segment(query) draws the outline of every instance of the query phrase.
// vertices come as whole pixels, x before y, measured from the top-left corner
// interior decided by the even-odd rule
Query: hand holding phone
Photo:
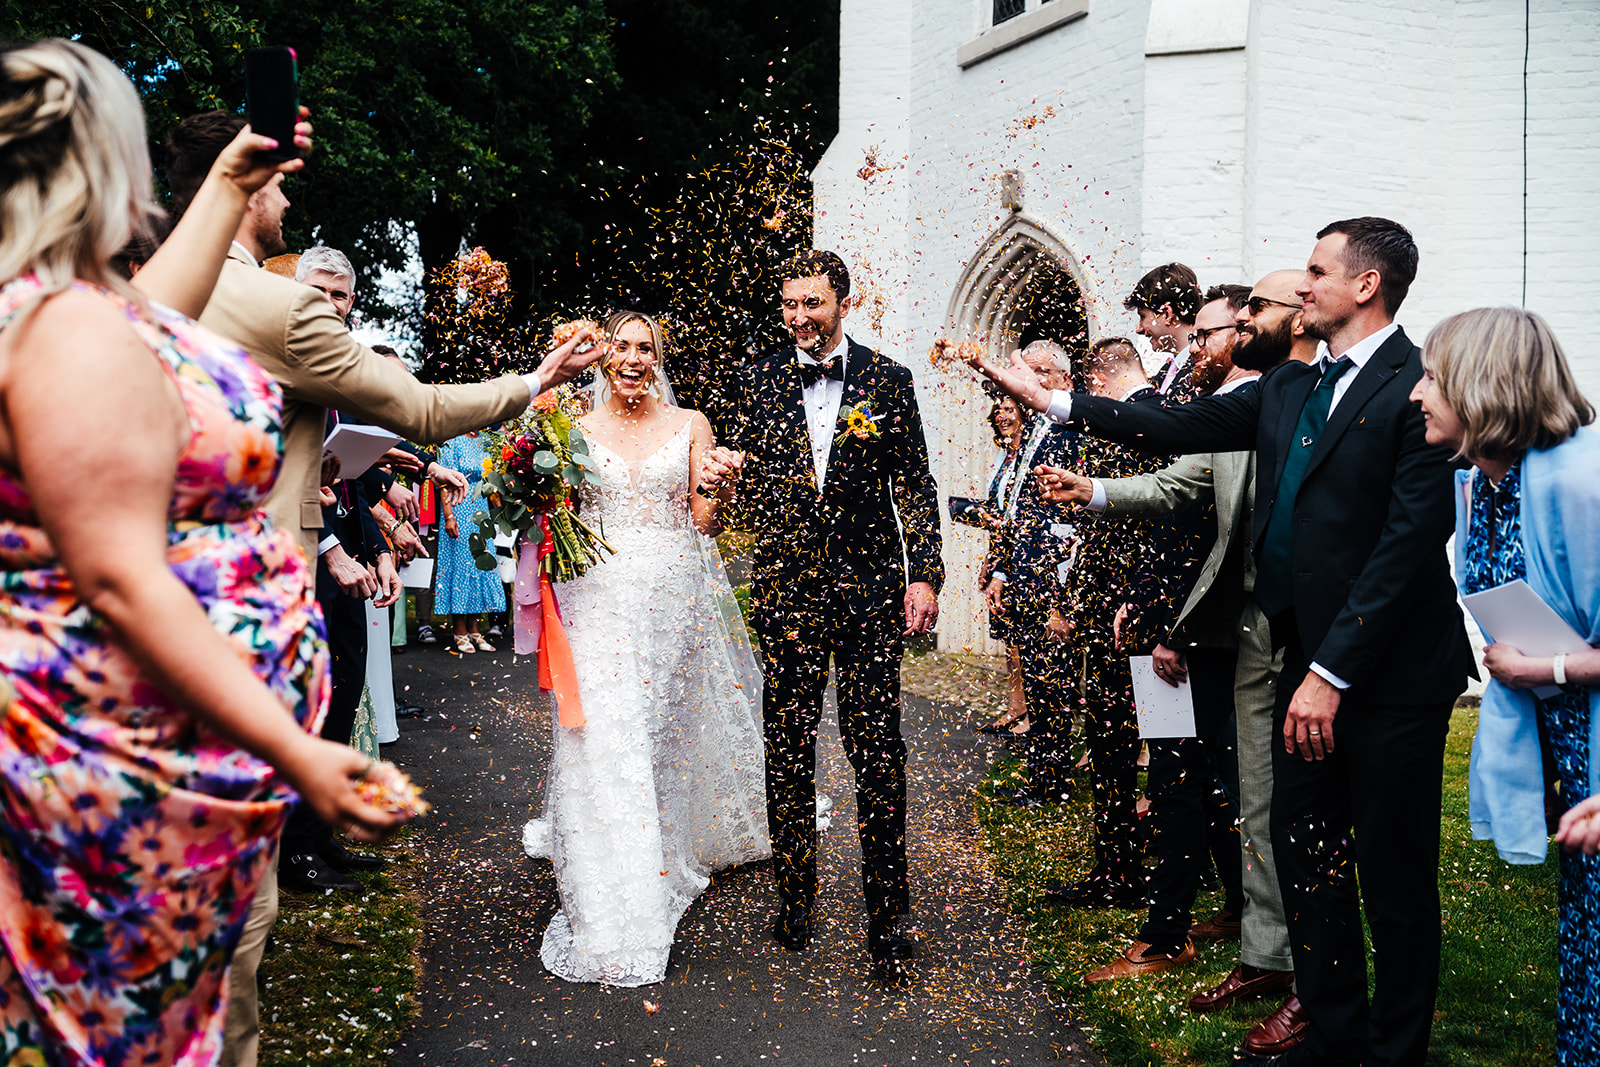
[[[281,162],[297,158],[301,152],[295,140],[296,124],[299,119],[297,58],[293,49],[284,45],[253,49],[246,53],[246,84],[248,120],[253,133],[276,140],[279,147],[260,153],[268,161]]]

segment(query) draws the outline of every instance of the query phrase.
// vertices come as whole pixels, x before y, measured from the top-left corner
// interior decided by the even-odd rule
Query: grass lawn
[[[261,999],[262,1029],[261,1062],[268,1067],[299,1067],[304,1064],[387,1065],[395,1042],[418,1010],[416,997],[421,920],[414,892],[414,839],[410,829],[402,829],[390,843],[373,848],[391,861],[385,871],[352,875],[367,888],[361,894],[281,892],[280,915],[259,974],[264,982]]]
[[[1236,962],[1237,941],[1205,944],[1195,967],[1151,977],[1086,988],[1080,978],[1131,943],[1143,912],[1074,910],[1042,903],[1042,887],[1083,876],[1091,865],[1087,779],[1070,804],[1027,812],[994,804],[986,797],[1017,774],[1016,761],[1001,761],[980,790],[977,813],[997,870],[1007,884],[1007,905],[1025,923],[1036,966],[1072,1008],[1106,1058],[1116,1065],[1227,1064],[1247,1029],[1275,1005],[1264,1001],[1205,1016],[1187,1012],[1185,1004],[1192,992],[1217,983]],[[1556,971],[1556,860],[1535,867],[1512,867],[1501,862],[1489,843],[1472,842],[1467,821],[1467,766],[1477,709],[1461,707],[1453,717],[1446,754],[1440,882],[1444,933],[1441,987],[1428,1065],[1519,1066],[1553,1063]],[[1219,893],[1197,903],[1196,918],[1208,917],[1221,902]]]

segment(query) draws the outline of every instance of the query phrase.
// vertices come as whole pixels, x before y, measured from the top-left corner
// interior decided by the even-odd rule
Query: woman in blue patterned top
[[[1567,808],[1555,837],[1561,845],[1559,890],[1557,1052],[1562,1067],[1600,1063],[1600,802],[1600,633],[1600,434],[1589,428],[1595,410],[1578,390],[1559,343],[1539,316],[1513,307],[1472,310],[1444,320],[1429,335],[1422,354],[1425,372],[1412,395],[1424,411],[1428,444],[1450,447],[1475,466],[1458,474],[1457,575],[1463,593],[1477,592],[1522,579],[1589,644],[1558,656],[1528,656],[1508,644],[1492,643],[1484,659],[1492,679],[1484,695],[1470,773],[1470,808],[1475,838],[1494,840],[1503,858],[1512,863],[1542,863],[1547,845],[1543,740],[1557,773],[1560,801]]]

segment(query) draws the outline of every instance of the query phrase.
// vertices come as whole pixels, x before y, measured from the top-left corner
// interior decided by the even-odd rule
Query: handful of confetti
[[[983,346],[979,342],[973,341],[956,342],[946,338],[938,338],[930,348],[928,356],[931,366],[942,369],[958,363],[973,366],[983,354]]]
[[[587,329],[593,337],[598,339],[603,337],[603,331],[599,323],[593,320],[581,319],[558,324],[553,331],[553,347],[558,348],[564,345],[582,330]],[[597,340],[580,345],[578,351],[586,351],[601,342]]]
[[[357,792],[363,801],[388,812],[409,819],[424,814],[431,809],[431,804],[421,798],[421,790],[394,763],[387,761],[374,761],[357,784]]]

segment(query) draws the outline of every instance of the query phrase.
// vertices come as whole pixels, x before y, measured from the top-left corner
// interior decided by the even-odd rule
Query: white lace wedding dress
[[[714,545],[692,527],[688,512],[690,435],[689,420],[634,473],[620,456],[591,440],[602,483],[582,489],[582,515],[600,518],[615,553],[557,591],[577,669],[586,725],[565,729],[552,717],[554,743],[543,816],[524,828],[524,850],[553,860],[562,905],[545,932],[540,959],[553,974],[568,981],[638,986],[663,980],[678,920],[709,881],[710,871],[770,856],[759,718],[760,678]]]

